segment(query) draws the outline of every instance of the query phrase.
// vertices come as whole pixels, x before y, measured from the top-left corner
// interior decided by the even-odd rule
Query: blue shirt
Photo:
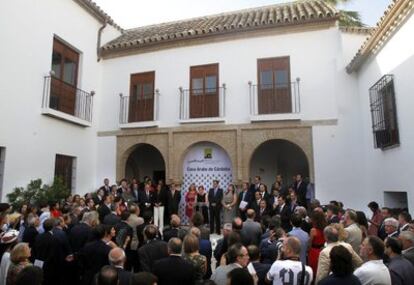
[[[302,263],[306,264],[307,251],[309,236],[309,234],[304,231],[299,227],[293,227],[293,229],[287,234],[290,236],[292,236],[296,237],[300,240],[301,244],[301,248],[300,259]]]

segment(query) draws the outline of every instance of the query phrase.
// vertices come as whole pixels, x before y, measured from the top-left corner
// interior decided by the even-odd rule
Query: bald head
[[[252,209],[248,209],[246,215],[247,213],[247,218],[252,219],[256,218],[255,217],[255,211]]]
[[[301,245],[300,241],[297,237],[291,236],[287,238],[284,241],[283,246],[284,244],[284,249],[285,257],[298,257],[300,254],[301,249]]]
[[[122,248],[116,247],[117,248],[113,248],[109,253],[108,258],[111,265],[118,266],[123,266],[125,262],[126,256],[124,251]]]

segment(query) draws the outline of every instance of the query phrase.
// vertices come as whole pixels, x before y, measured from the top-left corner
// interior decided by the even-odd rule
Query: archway
[[[149,144],[143,144],[138,144],[128,157],[125,167],[125,178],[130,179],[135,178],[141,181],[147,176],[152,178],[155,183],[160,179],[163,179],[165,182],[165,163],[161,153],[157,148]]]
[[[273,139],[265,142],[258,146],[251,157],[249,173],[251,178],[257,175],[261,176],[263,184],[264,182],[269,188],[275,180],[275,176],[280,173],[283,177],[284,183],[288,185],[292,183],[292,177],[297,174],[302,174],[303,177],[309,177],[309,166],[307,158],[303,150],[298,146],[290,141],[279,139]]]

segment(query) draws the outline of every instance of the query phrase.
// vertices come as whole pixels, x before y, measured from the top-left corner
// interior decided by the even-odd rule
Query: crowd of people
[[[369,220],[363,211],[348,209],[338,200],[322,206],[314,197],[312,185],[303,181],[301,175],[295,176],[292,184],[286,186],[281,175],[277,175],[274,183],[268,188],[257,175],[252,183],[243,183],[239,188],[230,184],[223,191],[218,180],[214,180],[209,190],[193,184],[184,193],[178,184],[165,185],[162,180],[155,184],[148,178],[141,183],[134,179],[130,181],[123,179],[120,184],[111,186],[107,178],[97,192],[70,196],[63,201],[52,201],[44,205],[32,205],[26,200],[19,209],[12,209],[7,203],[0,204],[0,285],[41,284],[119,285],[190,284],[259,284],[325,285],[334,284],[414,284],[414,223],[406,209],[381,208],[374,200],[367,205],[373,215]],[[178,213],[181,199],[185,202],[185,215],[192,221],[184,226]]]

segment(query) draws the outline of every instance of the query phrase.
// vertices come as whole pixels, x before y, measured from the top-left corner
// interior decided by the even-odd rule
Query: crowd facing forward
[[[64,201],[52,201],[44,205],[32,205],[26,200],[19,209],[13,209],[7,204],[0,204],[0,258],[0,285],[29,284],[126,284],[298,284],[411,284],[414,279],[414,224],[408,211],[401,209],[380,208],[374,200],[367,205],[373,215],[368,219],[363,211],[345,208],[341,202],[333,201],[323,206],[315,199],[313,185],[303,181],[301,175],[296,175],[291,185],[286,185],[281,175],[277,175],[273,184],[268,188],[257,175],[252,184],[246,182],[239,187],[228,185],[223,189],[217,179],[213,181],[210,189],[205,189],[203,185],[192,184],[187,191],[182,191],[179,184],[165,185],[162,180],[154,184],[149,178],[140,183],[135,179],[128,181],[124,179],[117,185],[110,185],[108,178],[96,192],[70,196]],[[183,224],[178,212],[181,200],[185,201],[185,214],[191,223]]]

